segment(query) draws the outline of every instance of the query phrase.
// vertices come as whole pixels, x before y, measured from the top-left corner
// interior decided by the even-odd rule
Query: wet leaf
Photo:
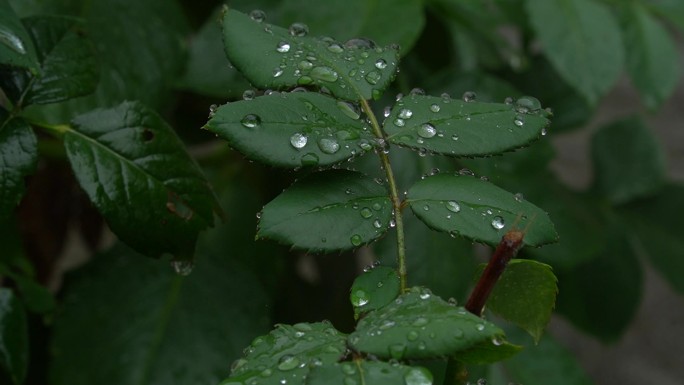
[[[384,128],[390,142],[422,151],[455,156],[482,156],[501,153],[525,146],[541,136],[549,121],[541,109],[541,105],[536,99],[529,97],[520,98],[514,104],[494,103],[485,103],[440,97],[417,95],[410,95],[398,101],[393,107],[391,113],[384,123]]]
[[[178,259],[191,260],[198,232],[213,224],[214,211],[219,209],[215,198],[198,166],[185,150],[183,144],[170,127],[153,111],[139,103],[127,102],[110,109],[99,109],[75,118],[65,132],[64,141],[68,157],[78,181],[120,239],[141,253],[154,257],[168,252]]]
[[[381,358],[400,359],[423,359],[450,356],[466,362],[487,362],[500,360],[502,356],[508,357],[519,349],[505,342],[503,331],[493,324],[467,312],[464,308],[454,306],[435,296],[426,288],[414,287],[408,292],[398,297],[395,301],[380,309],[372,312],[359,321],[356,331],[349,336],[349,343],[351,347],[361,352],[372,354]]]
[[[504,234],[513,228],[514,223],[518,229],[526,229],[524,245],[538,246],[556,241],[558,237],[553,224],[545,212],[531,203],[488,182],[472,176],[450,175],[445,173],[429,177],[414,184],[408,191],[407,200],[416,216],[432,229],[466,237],[481,242],[493,245],[498,244]]]
[[[28,332],[26,314],[24,308],[11,289],[5,288],[0,288],[0,381],[5,377],[9,378],[10,384],[19,385],[23,384],[27,373],[29,349]]]
[[[0,107],[0,221],[8,218],[21,199],[25,191],[24,178],[35,171],[37,159],[37,143],[35,135],[29,125],[22,118],[10,118],[8,113]]]
[[[233,364],[230,377],[224,380],[220,385],[230,385],[258,383],[262,385],[303,384],[309,370],[322,365],[332,365],[338,361],[344,353],[345,348],[346,335],[338,331],[328,322],[318,323],[301,323],[293,325],[286,325],[280,324],[267,335],[257,337],[246,350],[245,357],[237,360]]]
[[[295,168],[305,166],[327,166],[347,159],[371,149],[375,146],[374,138],[366,124],[360,117],[360,111],[357,106],[313,92],[295,92],[291,93],[279,93],[231,103],[219,107],[205,127],[228,141],[230,145],[243,153],[250,158],[271,165]]]
[[[362,313],[378,309],[388,304],[394,300],[400,292],[400,281],[395,269],[383,266],[371,267],[356,278],[350,290],[350,301],[354,307],[355,319]]]
[[[270,239],[299,248],[316,252],[350,249],[375,240],[387,231],[392,214],[392,206],[387,192],[383,186],[360,173],[347,170],[331,170],[313,174],[293,185],[264,207],[258,227],[257,237]]]
[[[349,362],[335,363],[331,365],[316,366],[312,368],[307,378],[306,385],[321,385],[340,384],[351,385],[358,384],[391,385],[403,384],[412,385],[432,385],[433,381],[433,376],[431,372],[425,368],[421,367],[392,364],[381,361],[356,360]]]
[[[37,73],[39,67],[38,58],[35,49],[28,33],[7,0],[0,0],[0,64],[29,69],[32,72]]]
[[[257,87],[281,89],[302,86],[324,87],[337,97],[348,100],[353,100],[377,98],[393,79],[396,73],[398,54],[397,49],[374,47],[367,40],[358,40],[345,44],[330,39],[309,37],[303,32],[290,33],[288,29],[253,20],[249,16],[232,9],[225,9],[223,17],[223,32],[226,54],[231,63]]]

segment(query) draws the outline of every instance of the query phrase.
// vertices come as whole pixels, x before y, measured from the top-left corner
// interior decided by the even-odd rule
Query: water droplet
[[[519,127],[523,126],[524,124],[524,116],[519,114],[514,117],[514,124]]]
[[[505,226],[505,222],[503,218],[500,216],[496,216],[492,219],[491,226],[495,229],[499,230],[501,229]]]
[[[375,67],[378,69],[384,69],[387,67],[387,63],[384,59],[380,58],[375,63]]]
[[[476,329],[479,331],[483,331],[485,329],[485,325],[481,323],[477,323],[479,324],[476,324]]]
[[[304,155],[300,159],[302,166],[317,166],[319,163],[319,158],[317,154],[313,153],[308,153]]]
[[[487,385],[487,380],[483,378],[481,378],[477,380],[476,385]]]
[[[283,70],[279,67],[275,67],[272,73],[274,78],[276,78],[282,75],[283,74]]]
[[[514,195],[514,199],[518,202],[522,202],[524,199],[524,195],[521,193],[517,193]]]
[[[450,95],[449,94],[445,92],[440,95],[441,98],[443,103],[449,103],[451,99]]]
[[[458,173],[459,175],[464,176],[473,176],[475,175],[474,172],[467,168],[463,168],[458,171]]]
[[[365,38],[353,38],[348,40],[347,40],[344,45],[348,48],[367,49],[372,49],[376,48],[376,43],[373,41],[369,39]]]
[[[446,208],[450,211],[456,213],[458,213],[461,209],[459,203],[455,201],[448,201],[446,205]]]
[[[307,60],[303,60],[298,63],[298,68],[301,70],[309,70],[313,67],[313,63]]]
[[[255,96],[255,91],[249,89],[244,91],[242,96],[243,100],[252,100]]]
[[[249,362],[247,360],[243,358],[239,358],[232,363],[230,368],[233,373],[237,370]]]
[[[410,341],[414,341],[418,339],[419,335],[420,334],[416,331],[412,331],[414,330],[410,331],[409,331],[407,335],[407,339]]]
[[[416,87],[417,88],[413,88],[410,92],[410,95],[424,96],[426,94],[424,89]]]
[[[419,327],[421,327],[426,325],[430,322],[429,321],[427,318],[423,317],[418,317],[413,321],[412,326]]]
[[[493,337],[491,341],[496,346],[501,346],[503,343],[504,342],[497,337]]]
[[[422,300],[426,300],[426,299],[430,298],[431,294],[428,292],[422,292],[419,296]]]
[[[281,41],[277,44],[276,49],[276,51],[280,53],[284,53],[289,52],[289,51],[291,47],[290,43],[289,43],[285,41]]]
[[[459,135],[453,134],[451,138],[453,141],[458,141],[459,137],[457,136]]]
[[[405,385],[432,385],[433,381],[432,375],[427,369],[423,368],[412,368],[404,375]]]
[[[296,368],[300,363],[299,359],[296,357],[292,355],[287,354],[282,356],[281,356],[278,362],[278,369],[282,370],[283,371],[288,371]]]
[[[454,297],[450,297],[447,302],[448,302],[448,304],[452,306],[456,306],[457,305],[457,301]]]
[[[318,140],[318,146],[323,153],[329,154],[333,154],[339,151],[340,147],[340,145],[337,141],[336,139],[330,138],[322,138]]]
[[[380,81],[381,77],[381,73],[377,71],[371,71],[366,74],[365,79],[369,84],[374,85],[378,83]]]
[[[362,242],[362,239],[360,235],[356,234],[354,234],[350,239],[352,245],[355,246],[360,246]]]
[[[396,222],[395,219],[391,219],[389,223],[389,225],[392,229],[393,228],[396,226]]]
[[[410,109],[402,109],[399,114],[398,117],[402,119],[409,119],[412,117],[413,113]]]
[[[291,36],[300,37],[306,36],[308,34],[309,30],[308,26],[306,24],[297,22],[292,24],[291,24],[289,28],[289,32]]]
[[[358,107],[357,106],[345,101],[338,101],[337,104],[338,108],[347,116],[351,118],[351,119],[358,120],[360,116],[360,111]]]
[[[246,115],[242,118],[241,123],[244,127],[249,128],[258,128],[261,122],[261,120],[259,116],[254,114],[249,114],[247,115]]]
[[[299,133],[294,133],[290,138],[290,142],[293,147],[297,149],[301,149],[306,146],[307,142],[308,142],[308,138],[306,135]]]
[[[437,104],[432,104],[430,107],[430,109],[431,111],[436,113],[440,111],[441,109],[441,107]]]
[[[469,91],[465,91],[462,97],[464,102],[471,102],[475,101],[477,97],[475,92]]]
[[[260,376],[266,378],[271,376],[273,372],[271,369],[267,368],[268,369],[264,369],[260,374]]]
[[[393,120],[394,126],[401,127],[405,126],[405,121],[403,119],[397,118]]]
[[[546,136],[547,134],[547,128],[545,127],[543,128],[542,129],[541,134],[542,136]]]
[[[218,105],[216,104],[211,104],[209,108],[209,116],[210,118],[214,116],[218,108]]]
[[[371,150],[372,148],[372,146],[370,142],[369,141],[365,139],[361,139],[358,143],[358,145],[362,150],[367,151]]]
[[[373,223],[373,226],[378,229],[382,227],[382,224],[380,220],[376,219]]]
[[[297,83],[297,84],[302,85],[308,85],[313,83],[313,79],[311,77],[307,76],[302,76],[298,78]]]
[[[529,113],[533,113],[541,110],[541,104],[538,99],[530,96],[523,96],[515,101],[515,108],[517,112],[525,114]]]
[[[436,130],[434,126],[429,123],[425,123],[420,126],[420,127],[417,132],[420,137],[425,138],[431,138],[435,136],[436,134]]]
[[[365,305],[369,302],[369,295],[364,290],[358,289],[352,293],[350,300],[355,307],[361,307]],[[359,243],[360,245],[360,241],[359,239]]]
[[[192,271],[194,267],[194,262],[190,260],[172,260],[170,263],[174,271],[179,275],[184,276],[188,276]]]
[[[353,364],[349,363],[342,363],[341,366],[342,372],[348,375],[352,375],[356,374],[356,369]]]
[[[338,73],[331,68],[326,66],[319,66],[313,68],[309,74],[311,78],[327,82],[333,82],[337,81],[339,77]]]
[[[388,347],[389,354],[391,358],[399,360],[402,359],[405,353],[406,349],[406,345],[404,344],[393,344]]]
[[[370,208],[366,207],[365,207],[360,210],[360,212],[361,216],[366,219],[370,218],[373,214],[373,213]]]
[[[328,46],[327,50],[328,49],[331,52],[336,53],[340,53],[344,51],[344,49],[339,43],[335,42],[331,42]]]
[[[266,20],[266,15],[264,11],[256,9],[251,11],[249,15],[251,19],[259,23],[261,23]]]

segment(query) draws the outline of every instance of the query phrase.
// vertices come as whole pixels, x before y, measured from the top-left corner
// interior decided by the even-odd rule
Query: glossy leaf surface
[[[35,170],[37,159],[37,143],[35,135],[29,125],[22,118],[10,118],[7,112],[0,108],[0,222],[8,217],[22,198],[25,188],[24,178]]]
[[[384,358],[399,359],[420,359],[452,356],[468,362],[487,362],[501,359],[500,351],[505,351],[504,357],[518,351],[515,347],[505,342],[503,331],[493,324],[467,312],[464,308],[454,306],[435,296],[427,289],[415,287],[388,305],[369,314],[359,321],[357,328],[349,337],[350,346],[356,350]]]
[[[389,227],[389,223],[392,216],[392,206],[385,187],[377,183],[372,179],[360,173],[346,170],[333,170],[313,174],[293,185],[264,207],[258,227],[257,237],[270,239],[299,248],[316,252],[350,249],[372,241],[381,236]]]
[[[342,161],[373,148],[374,137],[360,115],[358,108],[349,103],[313,92],[295,92],[291,93],[278,93],[253,99],[229,103],[218,108],[205,127],[228,141],[230,145],[252,159],[271,165],[295,168],[305,166],[325,166]]]
[[[380,361],[360,360],[355,360],[351,362],[336,363],[331,365],[318,366],[314,366],[307,377],[306,385],[355,384],[394,385],[400,384],[417,385],[431,385],[433,382],[433,376],[428,369],[421,367],[414,367]]]
[[[35,49],[28,33],[7,0],[0,0],[0,64],[8,65],[14,67],[19,67],[26,68],[33,72],[37,72],[39,65]]]
[[[537,246],[556,241],[558,236],[552,223],[545,212],[527,201],[488,182],[472,176],[451,175],[443,173],[420,180],[409,189],[407,199],[417,217],[431,228],[455,235],[459,235],[492,245],[498,244],[504,234],[513,228],[514,222],[518,229],[527,229],[523,241],[525,245]]]
[[[378,309],[392,302],[400,294],[400,281],[395,269],[383,266],[377,266],[369,269],[356,278],[350,290],[350,301],[354,307],[355,317],[358,318],[359,314]]]
[[[138,251],[153,257],[157,257],[168,252],[178,259],[192,259],[196,239],[199,231],[213,224],[213,216],[218,204],[201,171],[194,161],[186,152],[182,143],[171,128],[153,111],[139,103],[127,102],[114,108],[96,110],[76,118],[72,122],[73,128],[66,130],[64,141],[68,157],[78,181],[120,239]]]
[[[144,258],[120,244],[109,251],[96,256],[90,263],[70,277],[63,291],[63,300],[54,325],[51,347],[53,354],[50,371],[50,383],[57,385],[84,385],[97,383],[103,385],[135,384],[148,385],[175,384],[216,384],[229,374],[230,360],[238,357],[253,337],[267,331],[269,323],[267,313],[269,303],[266,294],[252,274],[240,265],[229,260],[222,254],[200,254],[200,260],[190,276],[179,276],[168,266],[168,262]],[[102,360],[103,356],[118,357],[111,360]]]
[[[0,288],[0,380],[7,378],[10,384],[20,385],[23,384],[27,373],[29,354],[29,342],[27,320],[26,314],[22,305],[11,289],[5,288]]]
[[[501,153],[525,146],[542,135],[543,131],[549,123],[537,100],[529,97],[520,98],[515,104],[493,103],[486,103],[439,97],[412,94],[399,100],[393,107],[391,113],[384,123],[384,128],[390,142],[422,151],[455,156],[481,156]]]
[[[319,323],[301,323],[293,325],[279,325],[267,335],[255,338],[251,345],[247,348],[245,357],[233,362],[231,376],[223,381],[220,385],[258,384],[262,385],[305,384],[304,380],[310,368],[325,365],[331,365],[339,361],[345,350],[346,335],[337,331],[328,321]]]
[[[322,38],[314,38],[300,32],[291,32],[287,29],[253,20],[248,16],[232,9],[225,9],[223,17],[223,32],[226,55],[231,62],[256,87],[281,89],[299,86],[311,86],[324,87],[337,97],[348,100],[353,100],[378,98],[394,77],[396,73],[398,54],[397,49],[372,47],[366,41],[344,44]]]
[[[549,59],[561,76],[584,96],[591,105],[595,105],[602,96],[614,85],[622,71],[624,60],[624,49],[618,22],[607,6],[594,0],[528,0],[525,4],[533,28],[543,47],[545,56]]]
[[[548,265],[536,261],[521,259],[515,259],[510,262],[494,287],[486,304],[488,310],[524,329],[534,338],[535,342],[539,341],[550,319],[558,290],[557,285],[557,279]]]

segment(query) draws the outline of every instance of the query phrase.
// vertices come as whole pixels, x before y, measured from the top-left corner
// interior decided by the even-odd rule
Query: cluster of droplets
[[[366,220],[372,220],[372,225],[376,233],[388,225],[393,228],[392,221],[389,223],[383,223],[377,215],[383,210],[383,204],[376,202],[369,206],[365,206],[361,207],[356,201],[350,206],[354,210],[358,210],[360,216]],[[359,234],[353,234],[350,238],[351,246],[357,247],[362,245],[364,241],[363,237]],[[350,189],[345,190],[345,194],[349,195],[353,195],[353,191]]]

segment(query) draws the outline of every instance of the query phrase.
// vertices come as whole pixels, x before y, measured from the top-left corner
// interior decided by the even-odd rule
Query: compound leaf
[[[527,0],[526,7],[533,28],[543,47],[546,56],[565,80],[582,94],[591,105],[595,105],[600,97],[604,95],[615,83],[622,71],[624,59],[624,49],[618,22],[607,6],[593,0]]]
[[[430,371],[423,367],[409,366],[398,364],[392,364],[387,362],[362,360],[361,359],[350,362],[335,363],[331,365],[314,366],[307,377],[306,385],[354,384],[393,385],[400,384],[419,385],[431,385],[433,382],[433,377]]]
[[[0,0],[0,64],[7,65],[14,67],[20,67],[29,69],[32,73],[37,73],[39,67],[38,58],[33,44],[28,33],[7,0]]]
[[[408,190],[407,200],[416,216],[431,228],[455,235],[459,235],[492,245],[498,244],[504,234],[514,224],[521,229],[526,229],[524,244],[532,246],[538,246],[556,241],[558,236],[548,214],[533,204],[488,182],[472,176],[438,174],[419,181]]]
[[[501,153],[525,146],[542,135],[549,122],[538,100],[530,97],[522,97],[513,104],[495,103],[486,103],[412,94],[399,100],[393,108],[384,125],[389,141],[395,144],[412,148],[424,152],[431,152],[456,156],[483,156]]]
[[[231,385],[255,383],[266,385],[277,385],[284,384],[303,385],[310,367],[335,364],[342,356],[346,348],[346,335],[338,331],[329,322],[301,323],[293,325],[278,324],[268,335],[257,337],[247,349],[245,358],[239,359],[233,363],[231,376],[223,381],[220,385]]]
[[[382,92],[393,79],[396,73],[398,58],[398,49],[375,47],[369,40],[357,39],[341,44],[329,38],[316,38],[307,36],[302,28],[290,30],[255,20],[244,14],[231,9],[225,9],[223,16],[223,35],[226,54],[231,63],[257,87],[281,89],[299,86],[311,86],[324,87],[337,97],[348,100],[379,98]]]
[[[9,377],[11,384],[18,385],[23,384],[26,376],[28,364],[28,351],[29,347],[26,312],[20,302],[14,294],[12,290],[5,288],[0,288],[0,381],[5,375]]]
[[[350,300],[354,308],[356,319],[360,313],[378,309],[388,304],[395,299],[400,292],[400,281],[395,269],[383,266],[373,267],[356,278],[350,290]]]
[[[480,363],[495,361],[514,354],[518,349],[504,341],[504,332],[493,324],[467,312],[464,308],[454,306],[435,296],[426,288],[414,287],[408,292],[399,296],[395,301],[378,310],[371,312],[358,322],[356,331],[350,335],[349,342],[351,347],[361,352],[369,353],[381,358],[396,359],[423,359],[450,356],[466,362]]]
[[[22,118],[10,118],[6,111],[0,108],[0,221],[7,218],[21,199],[24,193],[24,178],[35,170],[37,158],[37,143],[36,138],[30,126]]]
[[[191,260],[198,232],[213,224],[214,209],[218,211],[218,204],[200,169],[185,150],[183,144],[173,131],[154,111],[136,102],[126,102],[112,109],[99,109],[77,117],[72,122],[73,128],[65,128],[64,141],[68,157],[78,181],[113,230],[121,240],[142,253],[154,257],[170,252],[177,259]]]
[[[346,170],[330,170],[313,174],[293,185],[265,206],[262,212],[258,227],[257,237],[273,239],[285,244],[290,244],[297,248],[318,252],[349,249],[377,239],[389,228],[392,215],[392,204],[384,187],[362,173]]]
[[[358,108],[350,103],[312,92],[293,92],[291,93],[279,93],[231,103],[219,107],[205,127],[228,141],[230,145],[254,160],[277,166],[295,168],[303,166],[325,166],[345,160],[374,147],[374,137],[361,117]]]

